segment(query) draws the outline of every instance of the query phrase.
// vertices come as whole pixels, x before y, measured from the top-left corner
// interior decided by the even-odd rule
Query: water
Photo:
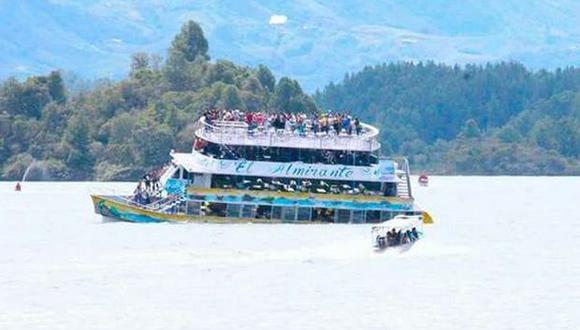
[[[92,192],[131,192],[133,184],[79,183],[25,183],[21,193],[13,192],[14,182],[0,182],[0,329],[353,329],[564,328],[580,328],[580,290],[580,178],[470,177],[433,177],[429,188],[414,187],[416,198],[433,214],[436,224],[425,228],[426,236],[407,253],[372,253],[369,225],[245,225],[104,223],[93,213],[88,194]]]

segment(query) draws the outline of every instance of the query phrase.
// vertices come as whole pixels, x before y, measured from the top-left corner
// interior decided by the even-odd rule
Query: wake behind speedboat
[[[402,248],[405,250],[409,249],[416,241],[422,238],[423,234],[423,224],[425,220],[422,215],[397,215],[392,219],[381,223],[372,227],[371,233],[375,249],[378,250],[383,250],[389,248]]]

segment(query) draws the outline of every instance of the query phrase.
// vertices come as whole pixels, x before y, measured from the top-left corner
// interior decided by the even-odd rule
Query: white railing
[[[231,145],[249,145],[271,147],[283,147],[317,149],[344,150],[374,151],[380,148],[380,144],[377,140],[378,131],[375,127],[361,123],[362,131],[358,136],[354,131],[351,135],[344,133],[316,133],[309,131],[297,133],[286,130],[270,128],[260,127],[249,129],[248,124],[238,121],[214,121],[211,125],[206,122],[204,117],[201,118],[196,126],[195,135],[213,143]]]
[[[406,176],[406,180],[408,188],[408,192],[409,198],[413,199],[412,192],[410,177],[411,175],[410,170],[410,166],[407,158],[404,158],[405,168]]]
[[[149,204],[140,203],[128,198],[122,196],[118,196],[119,199],[128,204],[134,206],[150,211],[163,212],[175,203],[183,202],[185,199],[181,196],[169,195],[153,202]]]

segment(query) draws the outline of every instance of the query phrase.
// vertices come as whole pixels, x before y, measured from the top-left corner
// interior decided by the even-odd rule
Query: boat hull
[[[204,216],[194,215],[169,213],[152,210],[138,204],[132,202],[129,197],[106,195],[91,195],[95,213],[101,215],[108,221],[112,220],[139,223],[154,223],[165,222],[186,223],[190,222],[205,223],[302,223],[306,224],[321,223],[327,223],[329,222],[311,221],[302,221],[298,220],[290,221],[275,219],[243,218],[239,217],[223,217],[203,215]],[[432,223],[432,218],[423,211],[425,223]]]
[[[108,221],[114,220],[141,223],[153,223],[173,220],[171,218],[163,217],[159,214],[118,200],[118,197],[114,196],[92,195],[91,196],[95,212]]]
[[[91,195],[95,213],[100,215],[108,221],[121,221],[137,223],[158,223],[162,222],[185,223],[278,223],[286,223],[286,221],[276,220],[271,219],[267,220],[244,218],[225,218],[213,216],[195,216],[180,214],[172,214],[153,211],[129,203],[118,196],[96,195]],[[294,221],[291,223],[323,223],[321,222],[299,221]]]

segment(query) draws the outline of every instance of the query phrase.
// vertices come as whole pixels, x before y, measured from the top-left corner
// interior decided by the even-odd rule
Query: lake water
[[[91,192],[131,192],[133,184],[105,183],[25,183],[20,194],[13,191],[14,183],[0,182],[0,329],[406,329],[449,329],[470,328],[495,329],[580,328],[580,178],[540,177],[432,177],[429,188],[414,187],[415,197],[421,205],[432,213],[436,224],[425,227],[426,237],[406,253],[391,252],[380,254],[372,252],[369,225],[272,225],[158,224],[104,223],[93,212],[89,196]]]

